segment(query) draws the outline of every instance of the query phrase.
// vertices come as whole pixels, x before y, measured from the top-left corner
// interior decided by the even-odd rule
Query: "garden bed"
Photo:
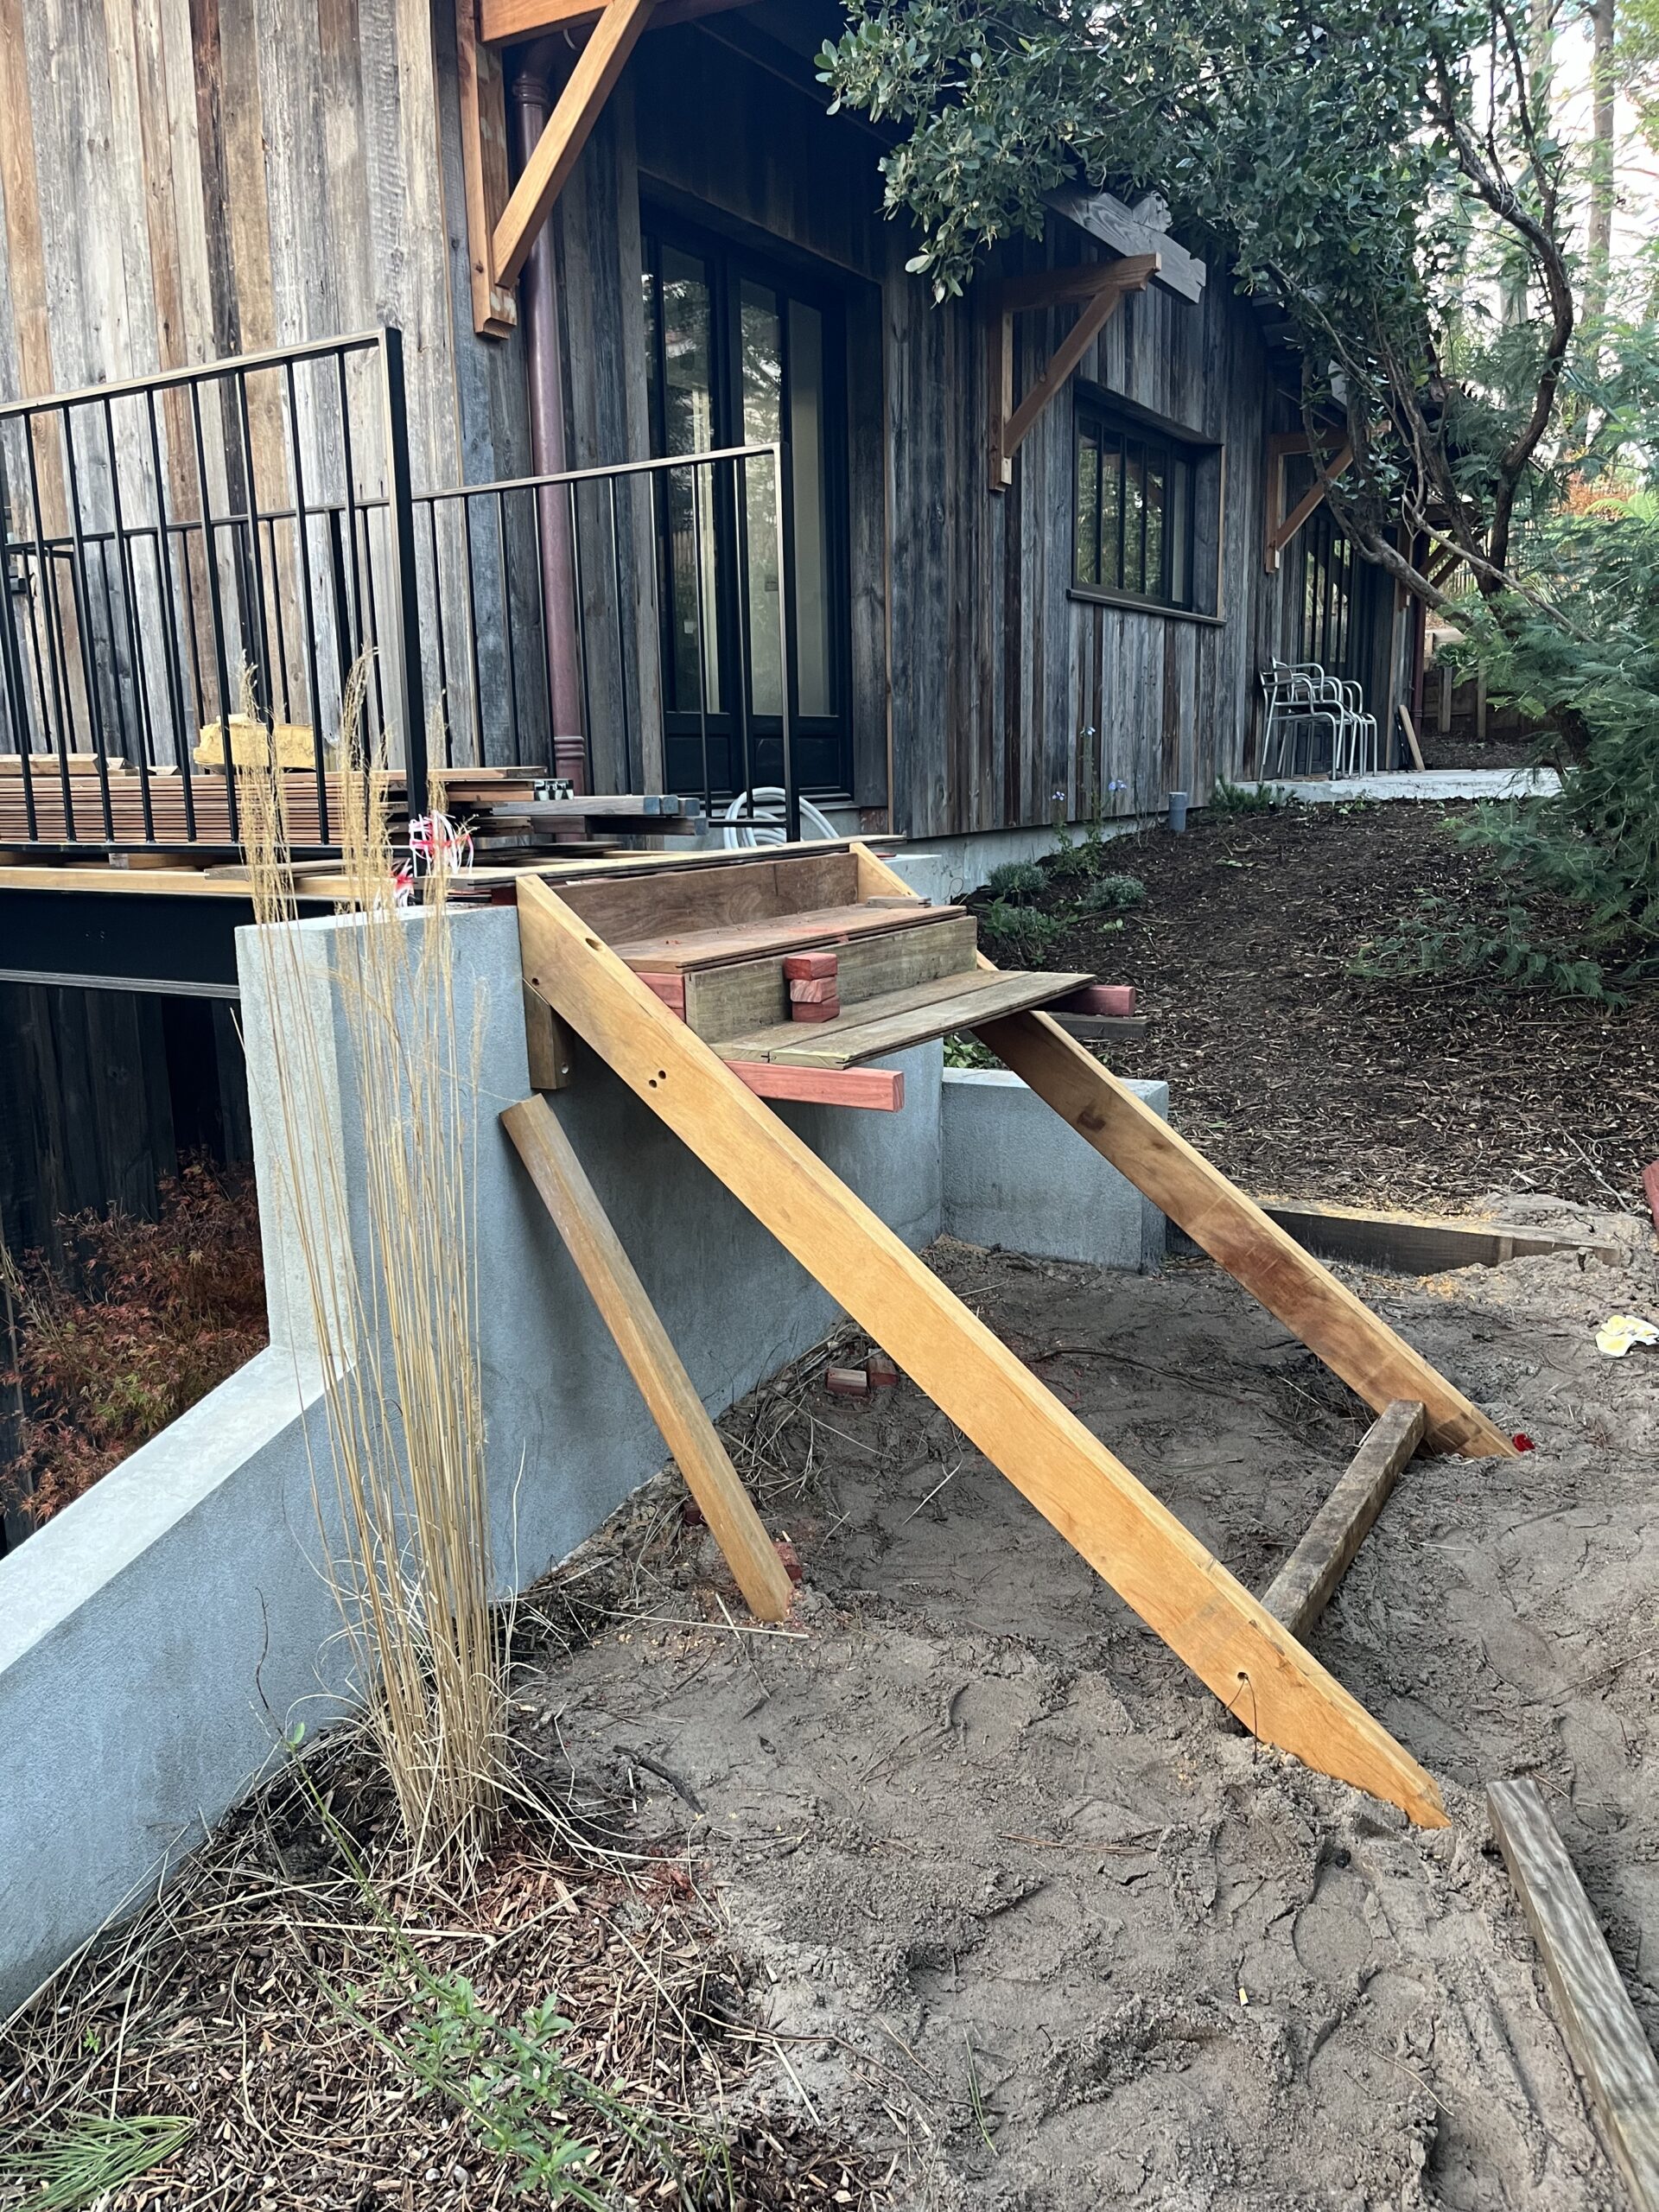
[[[1032,904],[1059,925],[1035,957],[988,945],[1001,963],[1092,970],[1103,981],[1133,983],[1149,1025],[1144,1039],[1103,1051],[1117,1072],[1168,1080],[1175,1122],[1234,1179],[1257,1193],[1459,1211],[1497,1192],[1537,1192],[1596,1205],[1639,1205],[1641,1168],[1659,1152],[1659,986],[1616,1008],[1455,975],[1387,983],[1355,972],[1357,956],[1390,933],[1425,893],[1476,918],[1490,908],[1490,878],[1452,836],[1441,810],[1395,803],[1205,816],[1179,839],[1160,830],[1109,844],[1101,864],[1145,883],[1143,904],[1091,917],[1077,907],[1081,880],[1046,875]]]

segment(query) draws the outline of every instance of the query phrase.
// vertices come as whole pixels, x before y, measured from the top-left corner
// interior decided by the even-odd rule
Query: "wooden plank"
[[[1324,1770],[1396,1803],[1423,1825],[1444,1825],[1446,1817],[1434,1782],[1385,1732],[861,1201],[683,1024],[674,1020],[619,957],[546,887],[524,883],[518,906],[525,978],[894,1360],[1254,1733]]]
[[[1350,1465],[1263,1597],[1263,1606],[1301,1640],[1320,1617],[1387,1500],[1401,1471],[1421,1443],[1427,1427],[1427,1411],[1420,1402],[1398,1401],[1387,1407],[1370,1428]]]
[[[480,337],[503,338],[517,325],[517,302],[513,292],[494,282],[493,233],[510,196],[503,69],[499,54],[478,36],[477,0],[455,0],[457,78],[468,250],[468,264],[474,331]]]
[[[1110,194],[1067,187],[1047,195],[1050,208],[1121,255],[1157,250],[1160,264],[1156,282],[1162,289],[1192,303],[1204,300],[1208,265],[1180,247],[1163,227],[1156,226]]]
[[[885,932],[837,948],[837,981],[843,1011],[883,994],[957,974],[973,973],[977,928],[971,914],[942,915],[930,925]],[[770,958],[695,971],[685,976],[684,1016],[697,1034],[712,1040],[747,1034],[788,1020],[788,993],[781,954]]]
[[[683,935],[616,940],[616,947],[631,966],[651,969],[689,969],[840,942],[887,931],[909,930],[959,912],[959,908],[922,908],[915,912],[846,905],[720,928],[687,930]]]
[[[775,916],[855,904],[859,897],[857,863],[847,850],[782,858],[750,856],[741,867],[706,867],[694,863],[665,875],[653,868],[605,872],[562,888],[562,895],[608,942],[658,937],[681,931],[749,923]]]
[[[774,1621],[786,1618],[791,1602],[791,1581],[752,1502],[567,1135],[544,1099],[538,1096],[507,1108],[500,1116],[710,1529],[751,1610],[758,1618]]]
[[[1494,1783],[1487,1790],[1486,1803],[1509,1872],[1536,1944],[1562,2037],[1584,2082],[1609,2151],[1637,2212],[1659,2212],[1659,2067],[1610,1952],[1604,1934],[1534,1780],[1522,1777]]]
[[[1618,1248],[1609,1241],[1555,1230],[1543,1225],[1452,1218],[1405,1212],[1382,1212],[1345,1206],[1268,1198],[1260,1201],[1263,1211],[1305,1249],[1324,1256],[1411,1274],[1426,1274],[1471,1265],[1496,1266],[1515,1258],[1571,1249],[1614,1260]]]
[[[651,19],[655,0],[610,0],[587,41],[497,225],[493,238],[494,283],[505,289],[515,285],[540,229],[573,168],[642,30]]]
[[[1397,709],[1405,734],[1411,759],[1415,771],[1424,773],[1426,766],[1411,714],[1402,699],[1397,702]]]
[[[879,1069],[819,1070],[781,1065],[760,1061],[726,1062],[730,1071],[756,1096],[768,1100],[825,1103],[842,1107],[889,1112],[902,1110],[905,1101],[905,1083],[902,1071]]]
[[[861,1058],[884,1057],[917,1044],[1043,1003],[1081,980],[1059,975],[1007,973],[988,969],[954,975],[868,1001],[854,1014],[845,1013],[828,1023],[809,1028],[794,1020],[718,1046],[723,1058],[766,1058],[782,1065],[824,1067],[844,1067]]]

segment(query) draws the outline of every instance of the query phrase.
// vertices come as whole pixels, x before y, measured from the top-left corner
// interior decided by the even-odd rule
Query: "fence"
[[[423,793],[429,765],[535,765],[612,791],[698,786],[704,798],[776,779],[794,823],[792,561],[785,448],[761,445],[412,493],[399,332],[385,329],[0,407],[0,845],[50,852],[237,849],[242,842],[236,769],[272,756],[284,771],[296,855],[337,851],[344,709],[354,667],[367,669],[359,742]],[[751,618],[756,564],[777,588],[776,635]],[[757,712],[756,654],[779,681]]]

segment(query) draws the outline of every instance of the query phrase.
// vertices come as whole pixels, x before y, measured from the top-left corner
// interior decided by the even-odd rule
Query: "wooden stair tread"
[[[740,1039],[719,1041],[714,1048],[727,1060],[767,1060],[781,1065],[826,1068],[846,1067],[861,1059],[883,1056],[963,1027],[1039,1007],[1092,981],[1087,975],[1004,972],[988,969],[967,970],[863,1001],[823,1025],[784,1022]]]
[[[961,908],[918,906],[913,912],[899,906],[874,906],[855,904],[774,916],[703,930],[683,930],[671,934],[615,942],[612,948],[632,969],[649,973],[692,970],[775,953],[785,953],[874,933],[916,927],[960,915]]]

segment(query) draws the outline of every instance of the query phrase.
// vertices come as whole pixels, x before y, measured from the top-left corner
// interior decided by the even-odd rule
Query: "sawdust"
[[[861,1405],[826,1397],[810,1368],[760,1392],[726,1423],[741,1461],[805,1562],[806,1585],[789,1635],[749,1633],[704,1535],[681,1529],[671,1474],[628,1517],[632,1615],[550,1666],[540,1688],[564,1755],[632,1796],[642,1831],[687,1850],[716,1893],[791,2065],[775,2092],[893,2171],[898,2202],[995,2208],[1530,2208],[1611,2212],[1618,2192],[1548,2011],[1480,1804],[1487,1780],[1525,1770],[1543,1785],[1650,2033],[1659,2032],[1659,1817],[1641,1776],[1659,1682],[1659,1401],[1651,1356],[1605,1361],[1591,1339],[1610,1310],[1659,1311],[1652,1235],[1632,1220],[1595,1217],[1629,1255],[1620,1265],[1559,1255],[1424,1282],[1354,1274],[1359,1290],[1535,1451],[1508,1462],[1416,1461],[1311,1641],[1319,1658],[1443,1780],[1455,1825],[1435,1834],[1253,1743],[922,1395],[906,1382]],[[1239,1576],[1263,1588],[1363,1434],[1364,1410],[1265,1313],[1206,1263],[1137,1280],[942,1245],[939,1270]]]

